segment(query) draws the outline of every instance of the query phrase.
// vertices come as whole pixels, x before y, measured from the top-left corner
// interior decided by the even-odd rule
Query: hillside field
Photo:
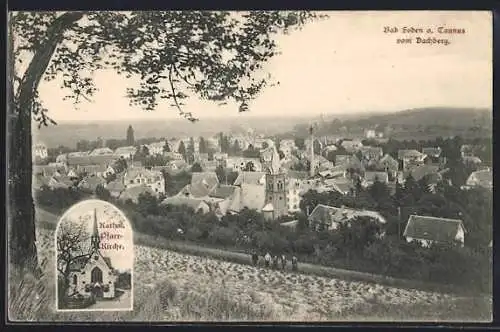
[[[55,282],[54,231],[39,227],[37,239],[39,254],[44,267],[44,276],[39,280],[33,279],[11,284],[10,307],[11,320],[15,310],[17,319],[47,321],[130,321],[142,320],[153,321],[199,321],[228,320],[261,321],[350,321],[354,320],[375,321],[491,321],[491,299],[466,297],[407,289],[402,289],[374,284],[258,268],[251,266],[140,245],[135,245],[134,296],[134,312],[80,313],[57,313],[53,311]],[[50,212],[38,216],[39,220],[51,217]]]

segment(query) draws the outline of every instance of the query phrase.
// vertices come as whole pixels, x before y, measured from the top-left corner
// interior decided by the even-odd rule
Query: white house
[[[372,129],[368,129],[370,130],[365,130],[365,137],[368,138],[375,138],[376,136],[376,131]]]
[[[292,171],[289,170],[287,173],[287,183],[286,181],[287,189],[287,193],[286,198],[289,212],[296,212],[300,211],[300,204],[302,197],[300,194],[303,188],[303,185],[309,177],[308,172]]]
[[[466,182],[466,188],[479,187],[490,189],[493,187],[493,175],[492,171],[488,168],[483,170],[472,172],[468,178]]]
[[[165,145],[165,142],[155,142],[148,145],[147,146],[148,150],[150,155],[154,155],[163,154],[163,150]]]
[[[38,143],[33,146],[33,154],[35,158],[38,158],[42,160],[46,159],[48,156],[48,151],[47,147],[43,144],[42,143]]]
[[[465,231],[466,233],[462,220],[454,219],[441,218],[426,216],[411,215],[409,218],[403,235],[407,242],[415,241],[424,247],[429,247],[435,243],[448,243],[446,244],[458,243],[462,246],[464,245]]]
[[[126,189],[140,186],[145,185],[158,195],[165,193],[165,181],[163,175],[158,171],[154,171],[148,170],[143,167],[136,167],[130,168],[125,172],[123,179],[123,183]]]
[[[69,286],[67,296],[79,294],[85,296],[91,296],[92,294],[98,299],[102,298],[107,299],[111,299],[115,297],[115,284],[117,280],[117,272],[112,266],[110,258],[103,255],[100,249],[100,238],[97,226],[97,220],[96,211],[94,211],[94,221],[93,230],[91,238],[91,244],[89,253],[77,259],[70,265]]]
[[[136,151],[136,147],[132,146],[128,146],[124,147],[120,147],[115,150],[114,153],[116,157],[123,158],[127,160],[128,160],[132,159]]]

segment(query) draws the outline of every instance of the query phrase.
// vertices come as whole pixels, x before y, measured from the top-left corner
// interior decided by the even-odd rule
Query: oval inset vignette
[[[131,311],[133,307],[133,284],[134,254],[133,231],[131,224],[123,212],[111,203],[102,200],[90,199],[78,203],[69,208],[58,221],[54,239],[55,250],[56,294],[56,310],[61,311]]]

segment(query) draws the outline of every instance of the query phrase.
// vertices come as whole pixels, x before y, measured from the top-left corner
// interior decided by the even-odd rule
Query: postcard
[[[98,11],[10,12],[9,16],[8,119],[9,200],[8,207],[8,315],[10,323],[35,322],[251,322],[490,322],[492,318],[493,249],[492,56],[492,12],[482,11]]]

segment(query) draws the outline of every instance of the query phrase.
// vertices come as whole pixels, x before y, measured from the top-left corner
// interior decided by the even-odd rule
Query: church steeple
[[[98,230],[97,221],[97,209],[94,209],[94,213],[93,230],[91,238],[91,250],[94,251],[99,251],[100,241]]]

